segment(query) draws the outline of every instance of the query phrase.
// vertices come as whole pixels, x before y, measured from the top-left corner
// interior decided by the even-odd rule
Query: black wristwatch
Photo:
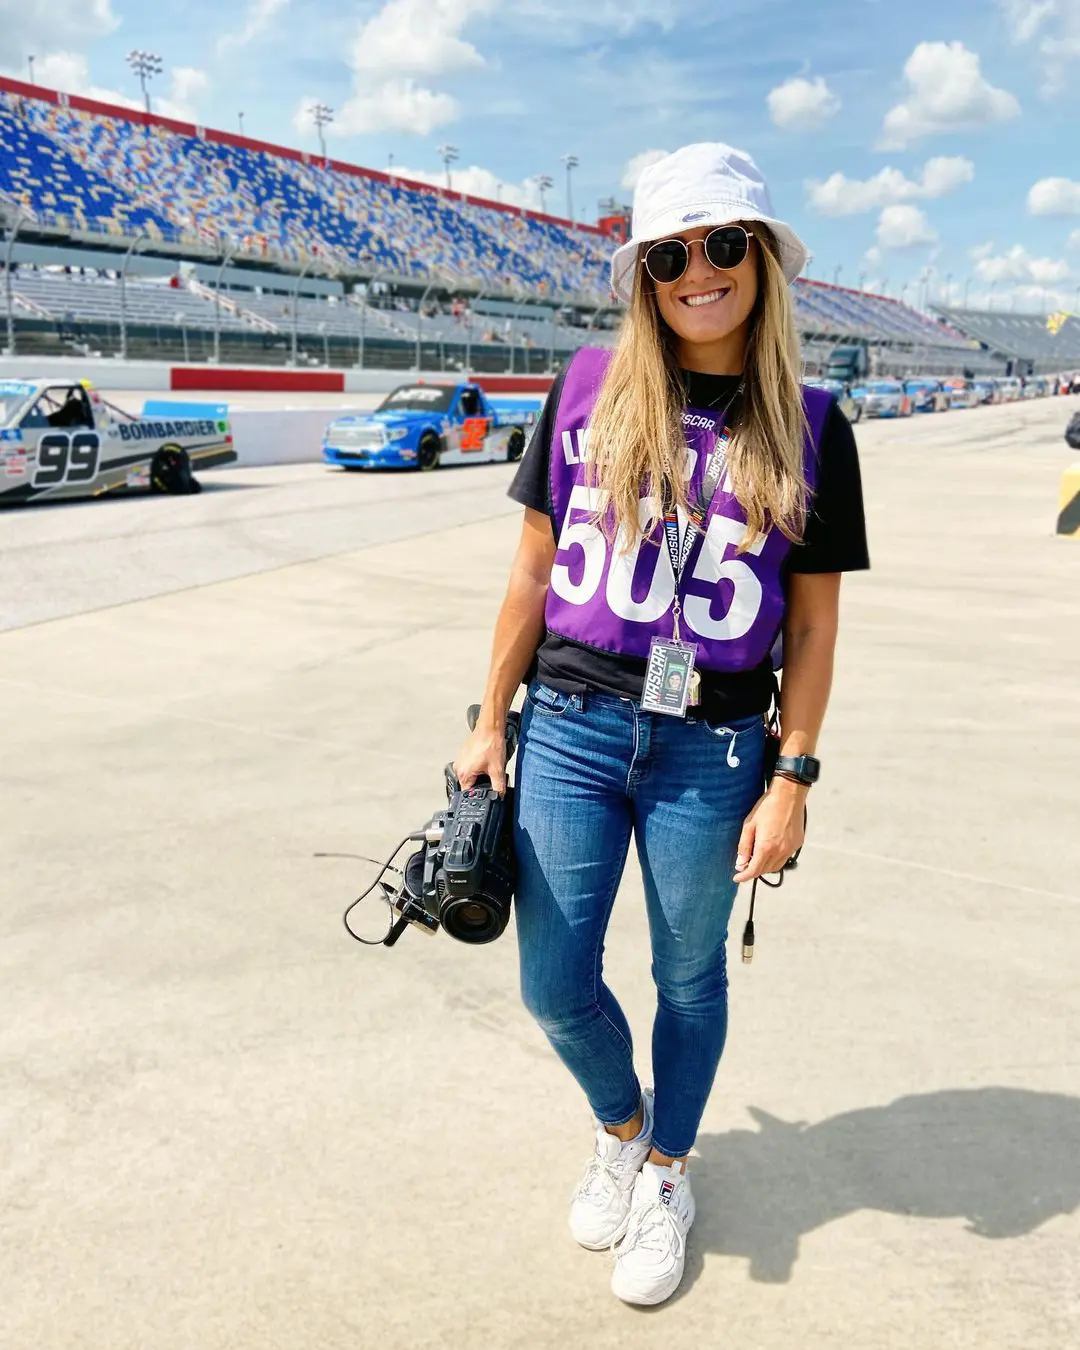
[[[798,756],[781,756],[777,758],[775,769],[776,774],[790,779],[805,786],[810,786],[819,780],[820,773],[820,762],[817,758],[808,755]]]

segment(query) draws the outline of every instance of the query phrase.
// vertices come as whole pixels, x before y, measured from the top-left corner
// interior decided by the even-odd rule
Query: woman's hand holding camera
[[[768,790],[758,801],[745,821],[739,842],[734,879],[737,884],[753,880],[766,873],[779,872],[803,844],[805,832],[804,809],[808,788],[785,778],[774,777]]]
[[[500,796],[506,793],[506,733],[504,727],[493,725],[480,720],[452,765],[462,789],[466,789],[474,785],[478,777],[486,775]]]

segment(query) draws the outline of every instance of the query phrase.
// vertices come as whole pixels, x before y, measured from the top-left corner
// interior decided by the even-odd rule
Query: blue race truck
[[[397,388],[372,412],[338,418],[329,424],[323,438],[323,457],[327,463],[349,469],[380,468],[409,468],[429,471],[443,465],[519,460],[525,451],[526,429],[536,422],[542,402],[540,397],[523,400],[493,400],[475,383],[448,384],[415,382]]]

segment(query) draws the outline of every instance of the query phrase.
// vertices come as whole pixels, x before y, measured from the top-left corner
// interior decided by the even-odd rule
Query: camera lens
[[[467,900],[445,903],[442,913],[442,923],[448,935],[465,943],[480,944],[492,941],[504,931],[509,913],[508,903],[504,913],[485,897],[474,897]]]

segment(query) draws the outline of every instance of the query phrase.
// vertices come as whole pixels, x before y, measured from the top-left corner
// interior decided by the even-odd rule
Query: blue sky
[[[0,69],[25,76],[30,53],[39,82],[104,97],[139,98],[123,56],[133,46],[162,54],[166,71],[152,86],[158,110],[235,130],[241,109],[248,135],[316,150],[309,105],[319,99],[336,110],[327,148],[334,156],[357,163],[441,177],[438,145],[458,146],[455,187],[538,205],[534,175],[550,173],[547,209],[565,213],[564,153],[579,157],[572,185],[577,216],[593,221],[600,197],[630,199],[633,167],[649,154],[696,140],[721,139],[751,151],[767,173],[777,211],[800,230],[813,252],[812,276],[887,287],[891,294],[942,296],[950,276],[953,297],[1020,309],[1080,308],[1080,168],[1074,148],[1080,103],[1080,0],[728,0],[336,0],[155,0],[1,0]]]

